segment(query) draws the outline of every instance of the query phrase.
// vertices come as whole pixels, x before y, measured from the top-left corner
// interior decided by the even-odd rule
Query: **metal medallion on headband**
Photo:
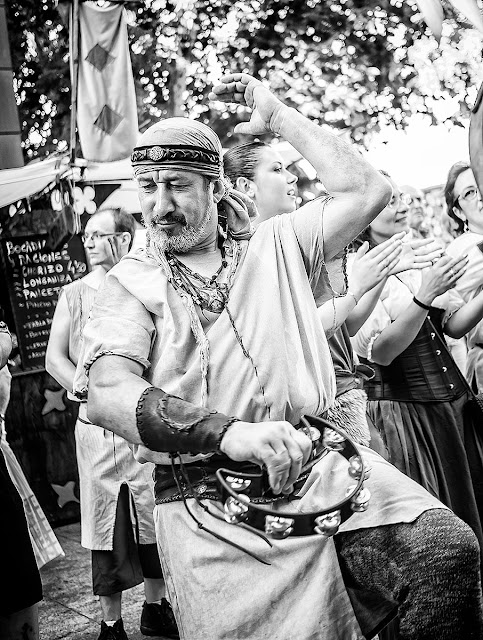
[[[221,161],[220,154],[216,151],[208,150],[200,147],[185,145],[174,146],[172,145],[148,145],[150,146],[135,147],[131,156],[131,161],[133,165],[146,162],[159,163],[169,162],[196,163],[208,165],[219,169],[221,166]]]

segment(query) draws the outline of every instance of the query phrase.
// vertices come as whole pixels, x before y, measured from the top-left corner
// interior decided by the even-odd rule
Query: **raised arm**
[[[275,97],[261,82],[246,74],[237,73],[223,77],[220,85],[214,87],[211,98],[246,105],[252,109],[250,122],[237,125],[235,132],[257,135],[270,131],[288,141],[314,166],[320,179],[332,198],[325,209],[324,220],[324,256],[326,260],[333,257],[346,246],[369,224],[387,204],[391,196],[391,186],[381,173],[372,167],[357,151],[334,135],[312,122],[296,110],[288,107]]]
[[[397,263],[401,252],[401,243],[404,233],[400,233],[369,251],[369,245],[366,241],[351,258],[351,265],[349,279],[349,287],[346,296],[330,299],[319,307],[319,315],[326,334],[330,337],[339,326],[356,312],[369,291],[373,291],[375,287],[380,292],[388,275]]]
[[[76,368],[74,363],[69,359],[69,341],[71,317],[67,302],[66,296],[63,292],[59,298],[54,314],[46,354],[46,371],[60,384],[68,391],[72,391]]]
[[[375,256],[369,264],[361,269],[361,260],[353,260],[349,277],[349,287],[352,291],[353,280],[360,283],[359,288],[361,295],[359,302],[349,313],[346,322],[350,337],[354,336],[373,312],[388,276],[412,269],[421,269],[428,268],[440,258],[443,252],[442,248],[431,240],[421,240],[407,239],[404,232],[394,235],[390,240],[394,240],[399,238],[403,241],[395,261],[388,264],[382,251],[389,241],[389,239],[378,245],[363,256],[363,258]],[[367,266],[369,266],[370,274],[366,274]]]
[[[483,316],[483,291],[480,291],[474,298],[465,304],[450,317],[444,326],[444,332],[450,337],[458,339],[462,337],[472,329],[476,324],[482,320]]]
[[[388,327],[384,329],[374,342],[372,350],[372,360],[381,365],[388,365],[410,345],[416,337],[427,315],[428,311],[413,300],[405,310]],[[418,301],[429,308],[435,299],[452,287],[464,271],[467,261],[465,257],[455,260],[444,254],[435,266],[425,272],[419,289],[415,296]]]

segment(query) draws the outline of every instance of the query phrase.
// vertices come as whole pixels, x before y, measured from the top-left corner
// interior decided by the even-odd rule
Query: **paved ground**
[[[65,558],[56,559],[41,569],[41,574],[44,591],[44,599],[40,606],[40,640],[97,640],[100,629],[100,608],[96,597],[92,594],[91,587],[90,552],[80,546],[80,523],[55,528],[55,532],[65,553]],[[140,633],[139,626],[141,609],[144,598],[143,586],[140,585],[124,593],[123,599],[123,617],[125,629],[130,640],[148,639]]]

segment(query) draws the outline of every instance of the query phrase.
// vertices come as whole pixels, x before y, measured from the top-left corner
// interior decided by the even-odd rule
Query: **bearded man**
[[[314,464],[306,465],[313,454],[312,431],[297,428],[304,414],[320,415],[334,398],[334,376],[327,343],[314,300],[336,295],[332,287],[344,272],[343,248],[383,209],[392,194],[387,180],[350,147],[282,103],[260,82],[243,73],[224,77],[211,97],[251,107],[251,119],[235,130],[254,135],[271,132],[288,140],[316,169],[330,196],[312,201],[294,213],[277,216],[252,229],[253,205],[230,189],[223,175],[220,142],[212,130],[192,120],[174,117],[152,126],[142,135],[132,157],[148,239],[146,249],[124,258],[107,276],[84,331],[84,366],[77,369],[76,391],[87,400],[89,419],[135,443],[138,459],[155,461],[156,531],[170,598],[183,640],[252,639],[341,640],[371,638],[398,611],[403,639],[479,638],[482,630],[478,543],[470,529],[436,499],[367,448],[361,447],[373,471],[365,483],[372,495],[368,510],[365,497],[332,538],[326,519],[302,536],[299,516],[283,517],[289,512],[319,512],[335,501],[340,487],[346,489],[347,469],[337,451],[323,452]],[[249,499],[241,497],[224,510],[215,476],[220,468],[267,471],[273,515],[264,522],[271,541],[235,513],[249,511]]]

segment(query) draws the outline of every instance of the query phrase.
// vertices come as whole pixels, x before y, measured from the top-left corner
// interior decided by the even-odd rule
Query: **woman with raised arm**
[[[368,411],[388,449],[391,462],[441,500],[472,527],[482,544],[483,491],[483,443],[480,427],[464,409],[470,397],[464,379],[449,353],[443,335],[464,335],[483,314],[483,295],[469,303],[451,301],[448,293],[465,271],[468,261],[466,257],[456,259],[444,254],[432,267],[422,271],[409,271],[389,278],[371,315],[358,332],[352,343],[356,352],[377,374],[365,386],[368,396]],[[395,183],[393,199],[371,224],[361,238],[376,246],[407,227],[407,208]]]

